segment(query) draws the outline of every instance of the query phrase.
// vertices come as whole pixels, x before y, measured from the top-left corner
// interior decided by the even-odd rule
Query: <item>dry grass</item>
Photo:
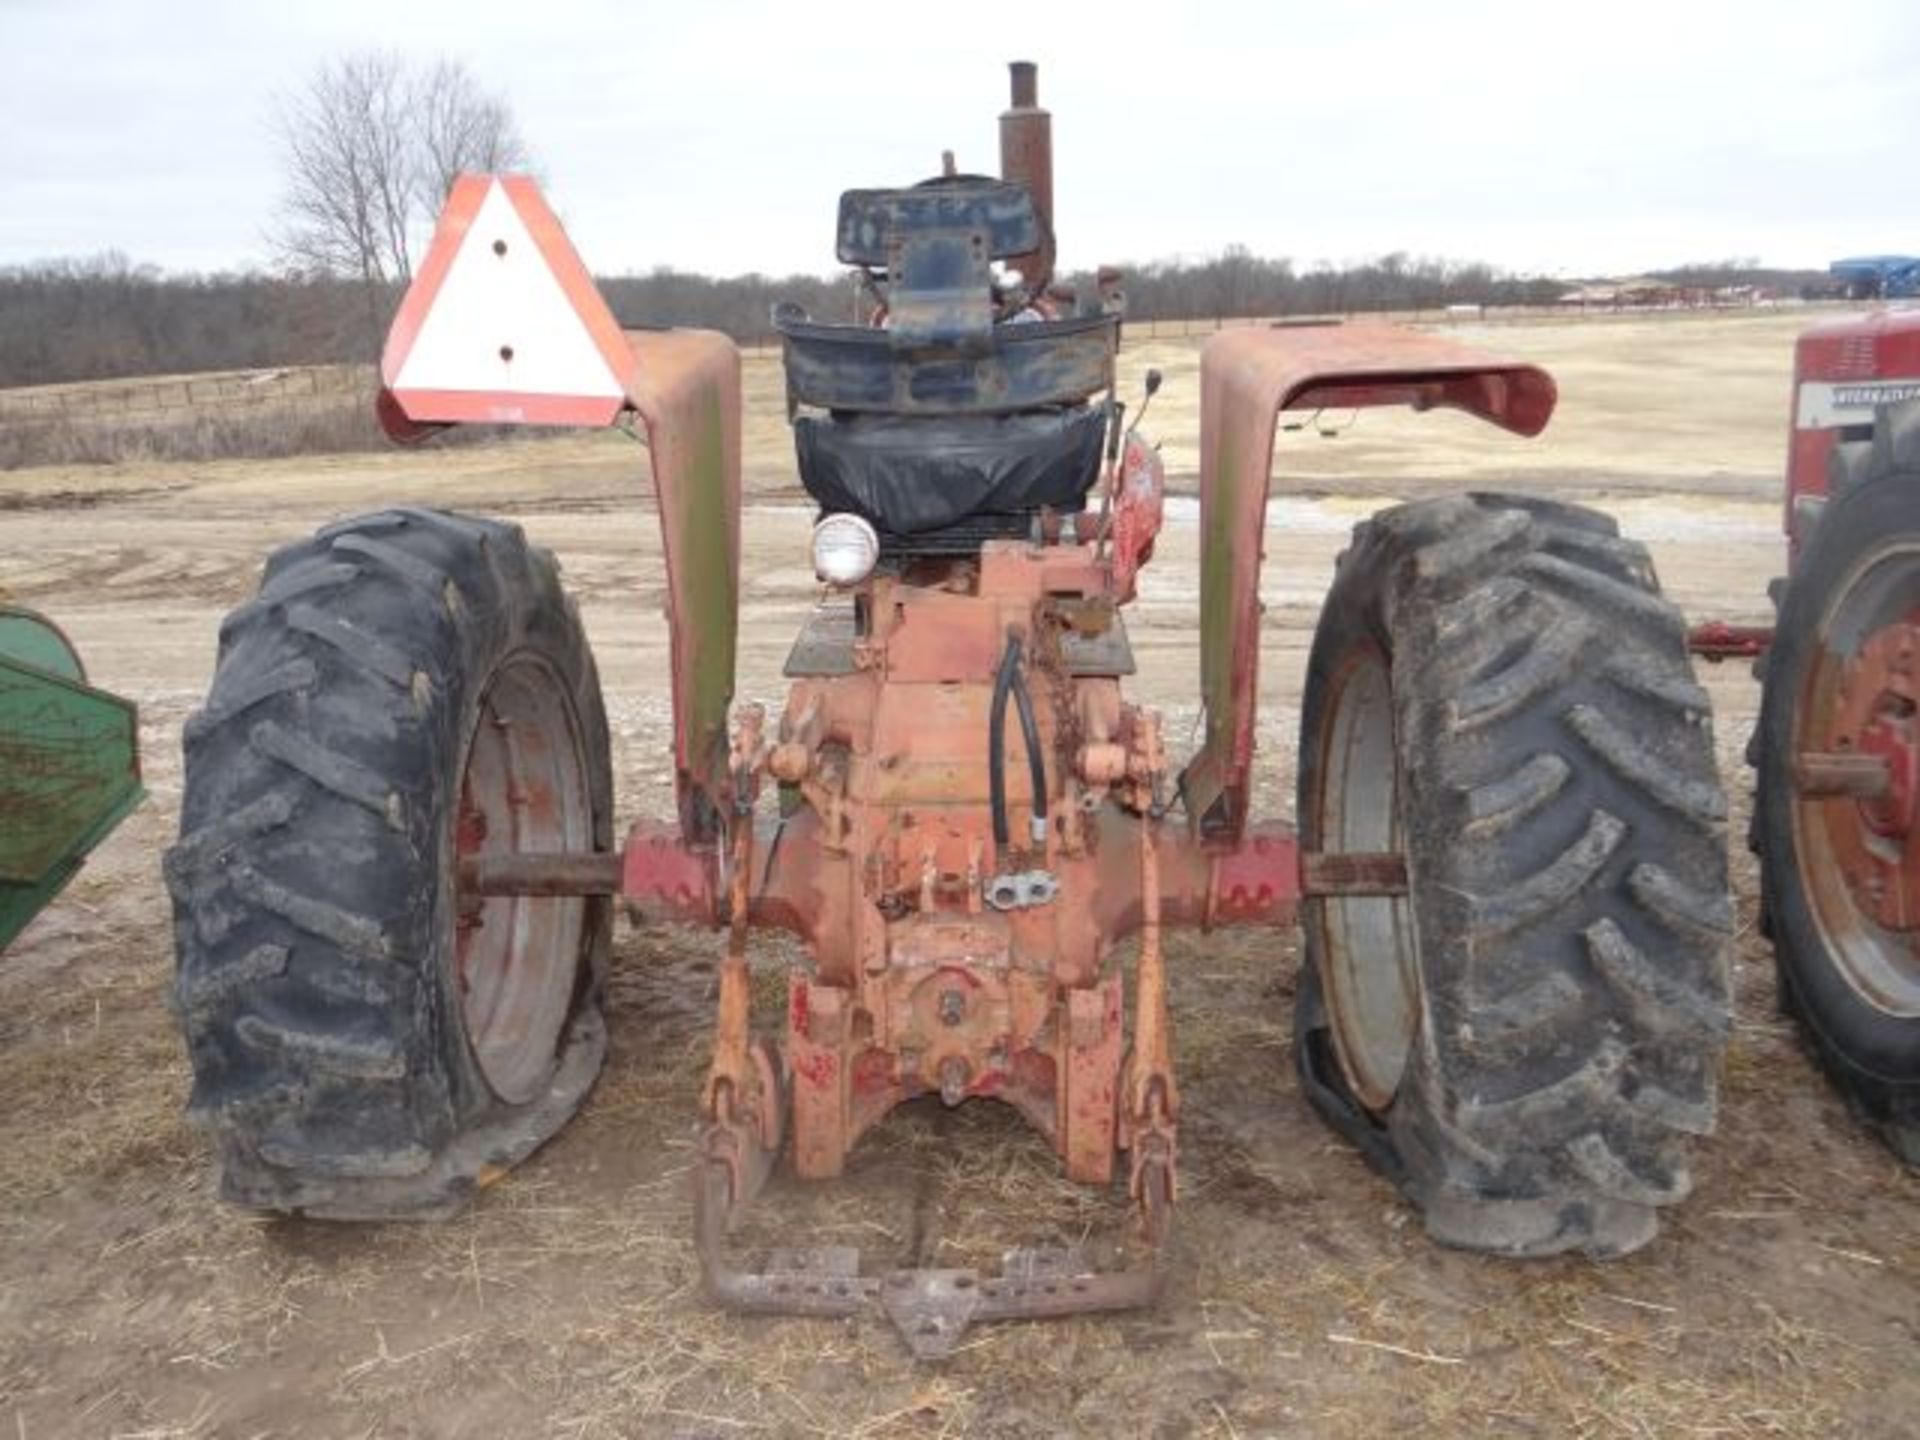
[[[1516,1266],[1435,1249],[1401,1201],[1308,1115],[1292,1080],[1287,1014],[1296,947],[1262,936],[1171,939],[1178,1057],[1184,1084],[1183,1196],[1171,1293],[1152,1314],[975,1330],[944,1366],[915,1367],[881,1321],[757,1321],[716,1313],[700,1296],[685,1189],[719,937],[694,931],[623,934],[610,999],[615,1051],[588,1108],[548,1150],[447,1226],[344,1228],[243,1216],[217,1204],[197,1139],[179,1117],[188,1077],[165,1005],[166,935],[114,917],[165,913],[151,876],[131,913],[90,876],[62,911],[65,930],[27,955],[40,983],[6,983],[0,1190],[0,1414],[27,1435],[544,1434],[586,1440],[633,1435],[1109,1434],[1374,1436],[1383,1433],[1742,1437],[1895,1434],[1915,1397],[1910,1325],[1920,1278],[1920,1185],[1852,1127],[1771,1012],[1766,956],[1747,931],[1721,1136],[1700,1153],[1698,1191],[1648,1251],[1604,1267],[1575,1259]],[[774,1242],[858,1244],[874,1268],[899,1263],[993,1265],[1005,1243],[1083,1243],[1110,1252],[1129,1231],[1121,1196],[1066,1184],[1046,1147],[1003,1107],[916,1105],[893,1117],[859,1148],[844,1182],[810,1188],[778,1181],[736,1241],[748,1253]],[[756,1005],[777,1014],[788,956],[773,946],[756,955]],[[150,810],[135,820],[150,835],[171,822]]]
[[[378,424],[371,394],[326,394],[242,408],[173,410],[133,416],[68,417],[0,420],[0,471],[63,466],[135,466],[234,459],[269,459],[391,451],[395,445]],[[430,442],[436,449],[528,441],[540,434],[515,428],[478,426],[445,431]]]
[[[88,418],[12,419],[0,424],[0,471],[40,466],[143,464],[235,458],[268,458],[384,449],[391,444],[377,424],[369,396],[325,395],[302,401],[238,410],[185,410],[141,416]]]
[[[9,1097],[7,1164],[0,1171],[0,1228],[31,1224],[34,1206],[81,1180],[113,1181],[124,1176],[197,1167],[199,1157],[178,1117],[189,1076],[184,1052],[170,1029],[149,1025],[132,1034],[107,1019],[132,1010],[150,1012],[162,1007],[170,966],[151,960],[128,968],[84,976],[69,988],[51,988],[30,997],[27,1007],[7,1016],[7,1042],[0,1050],[0,1093]]]

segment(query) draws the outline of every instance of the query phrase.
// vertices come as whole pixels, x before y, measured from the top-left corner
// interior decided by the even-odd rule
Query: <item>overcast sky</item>
[[[773,0],[496,4],[465,0],[0,0],[0,264],[112,249],[175,269],[260,266],[279,186],[272,106],[329,55],[378,44],[418,57],[456,56],[510,100],[578,247],[595,270],[829,271],[835,197],[842,187],[910,182],[934,171],[945,146],[969,169],[993,170],[1008,58],[1039,61],[1041,101],[1055,113],[1057,224],[1066,266],[1211,254],[1232,243],[1306,263],[1404,250],[1564,275],[1618,273],[1728,255],[1813,267],[1842,254],[1920,249],[1920,5],[1913,0],[1828,0],[1824,3],[1418,3],[1082,3],[821,5]]]

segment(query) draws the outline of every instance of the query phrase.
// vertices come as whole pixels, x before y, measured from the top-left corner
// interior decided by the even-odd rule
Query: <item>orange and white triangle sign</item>
[[[428,251],[390,329],[382,359],[382,381],[408,419],[417,423],[471,423],[606,426],[625,408],[635,359],[621,329],[534,182],[526,177],[469,174],[456,180]]]

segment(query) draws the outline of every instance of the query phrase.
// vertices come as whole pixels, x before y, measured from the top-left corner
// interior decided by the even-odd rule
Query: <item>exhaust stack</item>
[[[1031,286],[1043,285],[1050,277],[1054,255],[1053,226],[1053,186],[1050,112],[1039,106],[1037,98],[1037,65],[1030,61],[1011,62],[1011,106],[999,116],[1002,179],[1026,186],[1043,223],[1043,242],[1040,249],[1013,261]]]

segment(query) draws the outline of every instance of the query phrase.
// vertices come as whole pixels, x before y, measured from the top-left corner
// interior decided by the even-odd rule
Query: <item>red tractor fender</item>
[[[380,421],[395,440],[414,440],[459,423],[641,428],[649,452],[667,575],[678,805],[684,839],[697,847],[713,843],[729,785],[727,715],[733,691],[738,612],[741,481],[741,386],[738,348],[722,333],[693,330],[624,332],[532,179],[472,174],[455,183],[426,255],[392,323],[381,363]]]
[[[1828,319],[1810,326],[1796,339],[1783,525],[1789,544],[1789,561],[1795,561],[1806,537],[1805,513],[1802,501],[1817,502],[1828,494],[1830,459],[1837,443],[1848,438],[1863,438],[1875,423],[1879,408],[1920,397],[1920,309],[1877,309]]]
[[[1259,584],[1276,423],[1281,412],[1407,404],[1420,411],[1442,406],[1461,409],[1528,438],[1545,428],[1558,398],[1552,377],[1536,366],[1501,359],[1439,337],[1382,324],[1282,324],[1220,332],[1204,345],[1201,364],[1201,693],[1206,719],[1204,743],[1180,777],[1187,814],[1204,840],[1231,846],[1239,841],[1247,824],[1256,703],[1260,617]]]

